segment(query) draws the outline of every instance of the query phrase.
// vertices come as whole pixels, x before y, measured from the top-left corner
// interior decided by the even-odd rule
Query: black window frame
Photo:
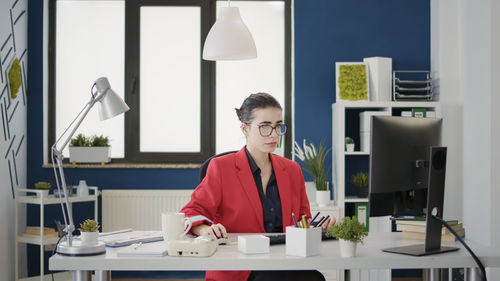
[[[195,163],[202,163],[215,153],[216,132],[215,127],[215,102],[216,94],[215,90],[216,62],[201,60],[205,39],[216,18],[216,0],[125,0],[125,77],[124,82],[125,100],[131,109],[125,114],[125,128],[124,137],[125,153],[124,158],[112,158],[113,163],[166,163],[170,164]],[[188,153],[140,152],[140,135],[136,132],[140,131],[140,109],[139,105],[140,97],[139,65],[140,37],[140,10],[141,6],[197,6],[201,7],[200,52],[201,73],[200,102],[200,138],[200,153]],[[284,152],[286,157],[291,159],[292,151],[292,129],[291,66],[291,0],[277,0],[285,2],[285,93],[284,116],[285,122],[288,126],[288,132],[284,135],[285,141]],[[56,104],[55,89],[55,78],[56,74],[55,63],[56,0],[49,0],[49,7],[49,138],[49,146],[55,142],[55,124],[56,120],[55,111]],[[248,2],[269,1],[273,0],[251,0]],[[232,0],[236,1],[249,1],[247,0]],[[49,150],[49,159],[51,159]]]

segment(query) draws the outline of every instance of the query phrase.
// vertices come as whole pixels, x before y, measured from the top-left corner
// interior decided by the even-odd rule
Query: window
[[[209,62],[201,59],[204,40],[215,20],[217,7],[227,5],[227,1],[189,0],[118,0],[101,1],[86,0],[50,0],[50,26],[49,123],[49,144],[53,143],[90,98],[90,89],[95,79],[107,75],[113,89],[124,97],[131,110],[124,115],[105,121],[98,121],[97,114],[93,109],[77,132],[88,135],[103,134],[111,138],[113,162],[168,163],[201,163],[215,153],[240,148],[245,143],[234,110],[251,93],[262,91],[274,95],[284,108],[285,122],[291,124],[290,29],[290,1],[232,1],[231,5],[239,7],[243,19],[252,32],[257,45],[258,59],[249,61],[227,62]],[[291,147],[291,132],[289,131],[278,154],[290,157]]]

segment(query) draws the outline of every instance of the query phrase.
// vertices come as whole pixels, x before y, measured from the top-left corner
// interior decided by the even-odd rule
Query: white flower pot
[[[316,205],[316,187],[314,181],[306,181],[305,183],[306,193],[310,203],[310,205]]]
[[[340,253],[341,257],[345,258],[354,257],[356,256],[356,249],[357,243],[353,242],[347,240],[339,239],[340,249]]]
[[[346,144],[346,151],[349,152],[354,152],[355,144]]]
[[[81,245],[84,246],[90,246],[97,245],[98,243],[98,232],[83,232],[82,230],[80,238],[81,240]]]
[[[70,161],[72,163],[107,163],[111,161],[110,153],[111,147],[69,147]]]
[[[40,191],[41,191],[41,195],[43,195],[43,197],[46,197],[44,198],[48,197],[49,193],[49,189],[44,190],[40,189],[37,190]]]
[[[319,207],[325,207],[329,205],[330,201],[330,190],[323,191],[317,190],[316,191],[316,203],[317,203]]]

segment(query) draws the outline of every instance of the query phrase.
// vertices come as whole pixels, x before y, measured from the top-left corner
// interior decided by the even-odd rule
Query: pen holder
[[[321,250],[321,227],[307,228],[301,228],[290,226],[286,228],[286,254],[296,256],[306,257],[320,254]]]

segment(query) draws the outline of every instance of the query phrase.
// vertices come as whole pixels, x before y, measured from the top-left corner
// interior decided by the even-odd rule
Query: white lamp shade
[[[219,11],[219,15],[215,23],[210,30],[205,41],[203,52],[203,59],[208,60],[239,60],[252,59],[257,57],[257,52],[253,37],[241,18],[238,7],[222,7]]]
[[[125,112],[129,110],[128,105],[124,102],[122,98],[115,93],[110,87],[109,81],[106,77],[102,77],[96,80],[96,87],[97,91],[101,94],[102,98],[98,97],[99,105],[98,109],[99,113],[100,120],[106,120]]]

